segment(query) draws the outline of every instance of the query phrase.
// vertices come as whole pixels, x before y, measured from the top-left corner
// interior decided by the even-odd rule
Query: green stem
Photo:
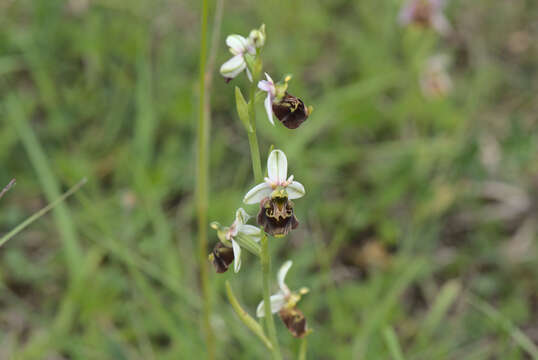
[[[256,132],[256,122],[255,101],[255,97],[257,85],[259,74],[253,74],[253,80],[250,87],[248,108],[250,123],[252,130],[248,132],[248,137],[250,148],[252,163],[253,171],[256,183],[261,183],[263,180],[263,175],[260,157],[259,147]]]
[[[208,206],[208,190],[209,168],[208,162],[209,144],[209,118],[206,114],[205,109],[205,105],[207,101],[205,76],[207,53],[208,0],[202,0],[201,28],[200,52],[199,65],[199,89],[200,93],[199,104],[199,115],[197,131],[196,192],[196,196],[198,227],[198,254],[200,270],[200,276],[203,304],[203,309],[202,314],[208,354],[208,359],[215,359],[215,340],[212,328],[210,322],[210,287],[208,275],[208,268],[207,259],[208,247],[207,242],[208,216],[207,212]]]
[[[307,338],[306,336],[301,339],[301,341],[299,353],[298,360],[306,360],[307,348]]]
[[[265,316],[269,337],[273,346],[273,359],[278,360],[282,359],[278,342],[274,320],[271,310],[270,297],[270,290],[271,286],[270,281],[270,269],[271,265],[270,260],[270,256],[268,248],[268,240],[266,235],[261,240],[261,259],[262,271],[263,291],[263,295]]]

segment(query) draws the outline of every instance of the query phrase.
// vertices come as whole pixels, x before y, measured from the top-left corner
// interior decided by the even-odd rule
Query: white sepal
[[[286,188],[286,190],[288,194],[288,197],[291,201],[291,199],[295,199],[303,197],[305,194],[305,190],[304,186],[300,183],[296,181],[292,181]]]
[[[246,224],[248,220],[250,217],[246,211],[242,208],[238,208],[240,209],[237,209],[236,214],[235,221],[237,225]]]
[[[268,94],[264,102],[264,104],[267,115],[269,121],[273,126],[275,125],[272,114],[272,101],[271,96],[272,95]]]
[[[258,203],[263,199],[270,196],[272,192],[272,190],[270,186],[264,182],[257,185],[248,191],[243,200],[244,204],[253,204]]]
[[[292,265],[292,261],[288,260],[281,266],[278,272],[277,276],[278,284],[280,289],[283,294],[290,294],[290,290],[289,289],[285,283],[285,278],[288,272]]]
[[[285,306],[286,302],[285,296],[281,293],[276,293],[278,294],[275,294],[270,297],[271,311],[273,313],[275,313],[279,311]],[[257,317],[262,318],[260,317],[265,317],[264,301],[262,300],[259,304],[257,308],[256,313]]]
[[[239,228],[239,232],[250,237],[250,238],[256,242],[260,242],[260,241],[262,237],[262,233],[261,229],[255,226],[251,225],[240,225]]]
[[[278,184],[282,184],[286,181],[287,173],[287,160],[286,156],[283,151],[279,150],[273,150],[270,154],[267,161],[268,177],[274,182]]]
[[[229,47],[232,54],[237,55],[242,53],[246,51],[247,49],[248,44],[248,40],[243,37],[243,36],[235,34],[231,35],[229,35],[226,39],[226,43]]]
[[[239,55],[236,55],[227,61],[221,66],[220,71],[221,75],[227,78],[234,78],[246,68],[246,63],[243,57],[240,53]]]
[[[234,256],[234,269],[235,273],[239,272],[241,265],[241,248],[237,242],[232,239],[232,244]]]

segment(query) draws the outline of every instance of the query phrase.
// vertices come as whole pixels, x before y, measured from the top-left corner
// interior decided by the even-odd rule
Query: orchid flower
[[[399,15],[399,20],[402,25],[408,25],[412,23],[433,28],[435,30],[442,35],[447,35],[451,30],[451,26],[443,11],[446,4],[445,0],[409,0],[402,8]]]
[[[226,39],[226,43],[228,46],[230,51],[234,56],[223,64],[220,69],[221,75],[228,79],[233,79],[244,70],[245,70],[250,81],[252,81],[252,76],[247,66],[245,56],[254,56],[256,53],[256,49],[251,36],[247,39],[240,35],[235,34],[233,35],[229,35]]]
[[[268,157],[267,165],[268,177],[265,178],[263,182],[255,186],[247,192],[243,200],[244,204],[253,204],[261,202],[265,198],[270,197],[275,190],[279,190],[281,194],[284,191],[288,199],[295,199],[303,197],[305,194],[304,186],[300,183],[293,180],[293,174],[287,180],[287,158],[283,151],[279,150],[273,150]]]
[[[218,272],[225,272],[233,259],[234,262],[234,270],[236,273],[240,270],[241,264],[241,247],[238,242],[238,237],[245,237],[250,239],[257,243],[261,240],[262,232],[258,227],[246,224],[249,218],[249,216],[243,208],[239,208],[236,212],[236,216],[234,221],[231,226],[222,228],[218,223],[212,223],[211,226],[218,231],[218,236],[222,243],[218,243],[210,257]],[[233,257],[225,248],[229,248],[231,244],[233,252]],[[220,256],[226,252],[226,256]]]
[[[270,297],[271,313],[279,313],[279,316],[294,336],[301,337],[308,333],[306,325],[306,320],[303,313],[296,307],[302,296],[309,292],[307,288],[302,288],[297,292],[292,292],[286,284],[285,282],[285,278],[292,265],[292,261],[288,260],[281,267],[278,272],[277,279],[279,288],[278,292]],[[256,314],[259,318],[265,317],[265,304],[263,300],[257,305]]]

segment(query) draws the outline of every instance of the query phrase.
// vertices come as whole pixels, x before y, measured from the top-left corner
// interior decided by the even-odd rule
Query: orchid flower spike
[[[226,39],[226,43],[229,47],[230,51],[234,56],[223,64],[220,69],[220,73],[228,80],[235,78],[238,75],[244,70],[245,70],[250,81],[252,81],[252,76],[247,66],[246,56],[255,56],[256,52],[255,45],[250,37],[247,39],[240,35],[235,34],[233,35],[229,35]]]
[[[209,256],[218,273],[226,272],[232,260],[234,263],[234,270],[236,273],[240,270],[241,264],[241,247],[238,242],[253,242],[257,243],[261,240],[262,232],[258,227],[246,224],[249,218],[249,216],[243,208],[239,208],[236,212],[236,216],[234,221],[230,227],[221,227],[216,221],[210,225],[216,230],[220,241]]]
[[[267,164],[268,177],[265,178],[263,182],[255,186],[247,192],[243,200],[244,204],[253,204],[261,202],[264,199],[272,196],[274,192],[278,192],[281,196],[284,195],[289,199],[295,199],[303,197],[305,194],[305,187],[300,183],[292,179],[294,179],[293,175],[286,179],[287,175],[287,159],[285,153],[280,150],[273,150],[268,157]]]
[[[399,21],[402,25],[406,26],[412,23],[425,27],[430,27],[442,35],[448,35],[452,29],[451,25],[444,14],[444,9],[446,4],[446,0],[408,0],[401,9],[399,16]]]
[[[292,261],[288,260],[281,267],[278,272],[277,279],[279,287],[279,291],[270,297],[271,312],[273,314],[278,312],[282,320],[294,336],[301,337],[308,333],[306,326],[306,320],[303,314],[296,306],[302,296],[310,291],[306,288],[302,288],[297,292],[292,292],[286,284],[285,282],[285,278],[292,265]],[[265,317],[265,305],[263,299],[257,307],[256,314],[259,318]]]

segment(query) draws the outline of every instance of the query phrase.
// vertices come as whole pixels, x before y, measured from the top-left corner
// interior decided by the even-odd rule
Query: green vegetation
[[[243,75],[226,84],[217,69],[229,57],[223,36],[233,33],[245,34],[265,22],[268,31],[263,64],[276,81],[291,72],[290,92],[314,107],[313,115],[297,130],[268,124],[262,105],[258,106],[257,134],[263,160],[274,143],[287,154],[292,172],[308,190],[294,208],[301,226],[284,240],[270,240],[273,274],[287,258],[294,258],[294,269],[286,280],[292,289],[307,285],[311,291],[300,302],[313,333],[308,336],[308,359],[538,359],[538,27],[538,3],[531,1],[452,0],[445,11],[455,31],[444,38],[429,29],[400,27],[397,21],[400,0],[278,1],[224,2],[224,12],[211,94],[209,218],[229,225],[246,191],[253,185],[248,141],[235,109],[235,84],[249,85]],[[14,177],[18,183],[0,199],[0,239],[85,177],[86,186],[0,247],[0,359],[197,359],[206,356],[199,281],[195,185],[201,2],[180,0],[0,0],[0,190]],[[212,316],[218,359],[266,359],[268,349],[243,325],[227,300],[225,282],[230,279],[238,303],[253,316],[261,297],[260,268],[246,255],[240,273],[210,274]],[[445,97],[429,99],[422,95],[419,78],[431,55],[448,54],[453,91]],[[298,358],[302,341],[292,338],[276,318],[279,341],[286,359]],[[209,248],[218,240],[209,228]],[[209,1],[210,31],[215,2]],[[244,208],[254,215],[256,205]]]

